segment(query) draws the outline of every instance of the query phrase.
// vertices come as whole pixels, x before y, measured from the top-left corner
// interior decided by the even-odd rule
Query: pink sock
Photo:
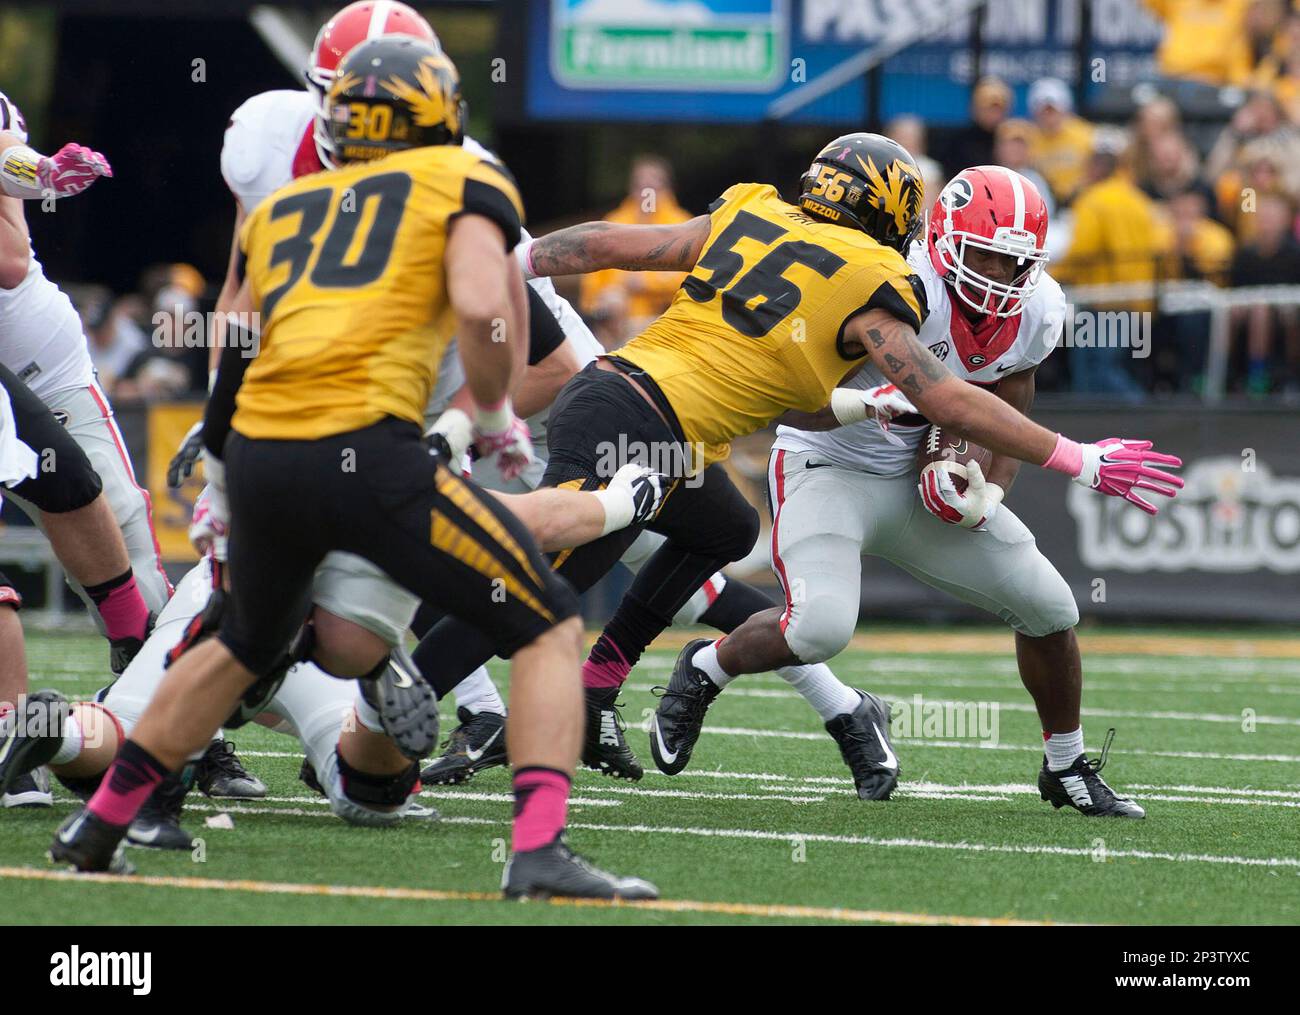
[[[135,578],[131,576],[129,580],[111,591],[96,605],[104,622],[107,635],[110,640],[132,637],[144,640],[146,636],[149,611],[138,589]]]
[[[611,640],[602,635],[582,666],[584,688],[596,688],[619,687],[624,683],[630,671],[631,667],[621,651]]]
[[[170,772],[147,751],[128,739],[122,746],[117,757],[101,781],[100,786],[86,808],[102,820],[112,825],[123,826],[130,824],[151,793]]]
[[[554,769],[531,767],[517,771],[514,777],[515,811],[512,848],[516,852],[525,852],[548,845],[564,830],[571,782],[568,776]]]

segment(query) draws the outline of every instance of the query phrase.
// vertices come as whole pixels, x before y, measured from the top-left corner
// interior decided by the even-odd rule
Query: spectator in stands
[[[1253,0],[1247,8],[1244,25],[1247,43],[1250,51],[1251,69],[1251,80],[1257,79],[1266,62],[1276,59],[1281,41],[1281,34],[1287,15],[1287,3],[1282,0]]]
[[[1087,305],[1096,311],[1140,311],[1152,309],[1153,282],[1168,245],[1168,230],[1155,205],[1135,184],[1126,162],[1128,139],[1124,130],[1104,126],[1094,131],[1093,150],[1086,166],[1085,185],[1075,200],[1073,235],[1067,256],[1053,268],[1053,275],[1069,287],[1127,284],[1140,290],[1136,297],[1126,296],[1113,302],[1104,298],[1088,300]],[[1071,347],[1069,361],[1074,391],[1138,399],[1143,391],[1124,364],[1134,350],[1116,345],[1097,345],[1093,347]],[[1098,327],[1096,339],[1103,339]]]
[[[621,345],[641,331],[667,308],[684,276],[675,272],[626,272],[607,270],[584,276],[581,287],[581,309],[600,326],[603,340]],[[689,220],[693,216],[678,204],[674,191],[671,166],[662,156],[647,155],[636,158],[631,168],[627,195],[622,204],[606,217],[606,221],[625,224],[675,224]]]
[[[1048,207],[1049,221],[1055,214],[1056,206],[1052,191],[1048,183],[1031,163],[1030,154],[1036,133],[1035,125],[1023,119],[1009,119],[1000,124],[996,132],[994,154],[994,163],[1016,171],[1031,181],[1038,190]]]
[[[1246,145],[1239,154],[1239,164],[1222,175],[1216,183],[1215,191],[1221,219],[1233,229],[1238,241],[1243,242],[1252,238],[1256,224],[1255,213],[1259,199],[1263,195],[1280,194],[1294,201],[1297,192],[1295,163],[1287,164],[1288,147],[1271,138],[1259,138]]]
[[[1265,396],[1276,384],[1290,394],[1300,393],[1300,325],[1295,307],[1272,307],[1263,304],[1239,309],[1234,324],[1245,327],[1247,360],[1246,391],[1254,397]],[[1256,221],[1253,239],[1239,249],[1232,263],[1230,278],[1234,287],[1252,286],[1295,285],[1300,278],[1300,246],[1295,233],[1295,206],[1288,197],[1280,193],[1260,195],[1254,217]],[[1274,349],[1279,343],[1282,347],[1280,370],[1273,363]]]
[[[1151,174],[1152,149],[1165,134],[1174,133],[1181,136],[1185,135],[1179,111],[1175,103],[1166,96],[1157,95],[1139,103],[1131,125],[1132,142],[1131,151],[1131,163],[1136,179],[1146,180]]]
[[[925,194],[932,201],[941,191],[947,180],[942,167],[937,161],[926,154],[927,146],[925,126],[921,118],[911,115],[904,115],[895,118],[886,127],[885,134],[900,144],[913,156],[922,172]]]
[[[1247,9],[1251,0],[1143,0],[1163,22],[1165,31],[1157,52],[1157,63],[1161,74],[1170,77],[1196,79],[1212,85],[1244,84],[1249,78],[1253,64],[1251,45],[1246,30]]]
[[[1274,95],[1292,124],[1300,124],[1300,7],[1292,11],[1278,35],[1275,51],[1263,60],[1257,68],[1253,81],[1255,87],[1268,90]]]
[[[1229,280],[1234,250],[1232,232],[1208,216],[1210,205],[1204,188],[1194,185],[1168,198],[1172,245],[1161,274],[1169,280],[1206,281],[1223,287]],[[1167,386],[1180,391],[1197,391],[1201,389],[1207,356],[1211,319],[1209,310],[1163,315],[1157,325],[1153,370],[1157,388]]]
[[[1180,131],[1166,131],[1156,136],[1151,143],[1145,172],[1135,172],[1136,183],[1154,200],[1167,200],[1194,187],[1201,188],[1207,202],[1211,197],[1210,189],[1201,182],[1199,158],[1193,146]]]
[[[966,167],[992,164],[996,129],[1008,116],[1013,98],[1011,90],[1000,78],[984,77],[979,80],[972,91],[969,122],[952,137],[945,168],[950,179]]]
[[[116,299],[105,286],[72,284],[65,287],[80,316],[92,361],[102,387],[113,398],[118,377],[126,371],[132,360],[148,347],[148,338],[137,322],[143,311],[143,304],[135,295]]]
[[[1068,86],[1058,78],[1043,78],[1033,83],[1029,91],[1029,105],[1037,130],[1030,153],[1033,163],[1048,183],[1057,202],[1063,205],[1069,204],[1082,183],[1085,165],[1091,153],[1093,126],[1073,113],[1073,100]]]
[[[142,285],[143,291],[152,293],[149,345],[131,361],[118,379],[115,391],[119,398],[158,401],[199,393],[206,389],[207,365],[207,320],[200,310],[200,302],[207,284],[199,272],[187,263],[159,266],[146,270]]]
[[[1254,141],[1269,140],[1278,146],[1284,167],[1300,163],[1300,130],[1286,119],[1284,112],[1275,95],[1267,91],[1260,90],[1251,93],[1243,104],[1237,109],[1228,125],[1223,129],[1206,159],[1205,174],[1209,180],[1216,181],[1233,168],[1241,168],[1243,151]]]

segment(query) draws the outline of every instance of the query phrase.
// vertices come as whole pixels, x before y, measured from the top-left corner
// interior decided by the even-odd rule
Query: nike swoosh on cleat
[[[501,735],[502,730],[498,729],[483,745],[479,750],[467,750],[466,755],[467,759],[472,762],[476,762],[481,759],[486,751],[495,741]]]
[[[139,843],[150,844],[156,842],[159,837],[161,830],[158,826],[154,826],[147,831],[132,831],[128,836],[131,840]]]
[[[664,741],[657,715],[654,722],[655,733],[661,757],[664,762],[670,765],[675,763],[678,753],[677,751],[669,751]]]
[[[414,686],[414,678],[394,660],[390,660],[390,666],[397,675],[397,679],[393,681],[395,687],[401,689],[408,689]]]
[[[58,832],[57,836],[60,842],[66,845],[71,843],[86,820],[85,815],[80,815],[71,826]]]
[[[883,767],[896,771],[898,767],[898,762],[896,757],[877,724],[873,721],[872,726],[878,737],[885,754],[885,760],[881,763]]]

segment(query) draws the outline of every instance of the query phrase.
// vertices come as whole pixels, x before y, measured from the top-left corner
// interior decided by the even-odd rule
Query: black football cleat
[[[65,820],[56,833],[48,853],[49,860],[57,864],[64,864],[78,871],[129,875],[135,872],[135,866],[125,857],[122,840],[127,830],[125,826],[112,825],[103,821],[88,810],[80,810]]]
[[[1145,810],[1133,801],[1116,795],[1099,774],[1106,762],[1115,731],[1112,727],[1105,738],[1099,761],[1094,764],[1082,753],[1067,770],[1055,772],[1048,770],[1046,758],[1037,778],[1042,800],[1050,802],[1056,810],[1068,805],[1088,817],[1112,817],[1142,819],[1146,816]]]
[[[0,795],[0,806],[7,808],[44,808],[53,806],[53,798],[49,770],[43,767],[38,767],[29,772],[14,777],[10,782],[8,791]]]
[[[862,699],[856,711],[835,717],[826,723],[825,728],[838,745],[844,761],[851,771],[859,800],[887,801],[897,784],[900,770],[889,736],[890,707],[876,695],[855,689]]]
[[[461,724],[451,732],[442,755],[421,772],[421,782],[426,785],[454,785],[468,782],[477,772],[508,764],[505,729],[506,717],[497,713],[485,712],[475,713],[459,707],[456,714]]]
[[[379,714],[384,730],[404,756],[417,761],[429,756],[437,745],[439,730],[439,713],[436,695],[405,652],[393,652],[379,679],[358,681],[363,697]]]
[[[308,758],[303,759],[298,776],[299,780],[315,793],[322,797],[327,798],[328,796],[320,782],[314,767]]]
[[[573,852],[566,844],[562,833],[548,845],[531,851],[512,854],[503,872],[502,891],[507,900],[540,899],[555,897],[619,900],[653,900],[659,897],[658,889],[651,883],[639,878],[619,876],[599,869]]]
[[[171,774],[156,787],[127,830],[126,843],[131,846],[164,850],[190,851],[193,847],[193,837],[181,827],[180,820],[184,802],[189,787],[177,774]]]
[[[130,637],[110,640],[110,669],[115,680],[121,677],[130,664],[143,647],[144,643],[152,632],[156,623],[157,615],[151,611],[148,617],[145,635],[145,639]]]
[[[259,799],[266,796],[267,789],[264,783],[245,769],[237,755],[234,742],[225,740],[214,740],[209,745],[203,756],[195,765],[195,786],[205,795],[212,798],[247,799]]]
[[[704,672],[691,663],[695,652],[711,643],[707,638],[689,642],[678,656],[667,688],[657,687],[651,690],[661,698],[652,721],[650,736],[651,754],[658,769],[666,775],[676,775],[687,767],[701,731],[707,710],[720,691]]]
[[[624,735],[626,727],[616,702],[620,687],[585,688],[586,722],[582,756],[583,765],[611,777],[639,781],[644,773],[641,764],[627,744]]]
[[[9,710],[0,720],[0,795],[6,807],[52,805],[48,773],[40,775],[34,773],[55,756],[62,743],[64,723],[70,708],[67,698],[55,691],[44,690],[21,696],[18,708]]]

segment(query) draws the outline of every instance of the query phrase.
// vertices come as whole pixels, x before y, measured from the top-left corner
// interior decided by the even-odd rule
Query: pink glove
[[[502,478],[508,481],[517,478],[534,460],[533,448],[527,425],[515,416],[510,402],[508,398],[495,409],[475,408],[474,445],[480,458],[495,458]]]
[[[1117,438],[1108,438],[1093,444],[1079,444],[1059,435],[1057,447],[1044,466],[1073,476],[1075,482],[1109,496],[1121,497],[1149,514],[1156,515],[1158,508],[1135,491],[1144,490],[1172,498],[1185,484],[1180,477],[1150,466],[1182,467],[1182,460],[1175,456],[1154,452],[1152,442]]]
[[[112,170],[107,160],[102,154],[75,143],[68,143],[53,155],[41,159],[37,168],[38,181],[43,191],[51,191],[59,198],[76,195],[87,189],[101,176],[112,177]]]

